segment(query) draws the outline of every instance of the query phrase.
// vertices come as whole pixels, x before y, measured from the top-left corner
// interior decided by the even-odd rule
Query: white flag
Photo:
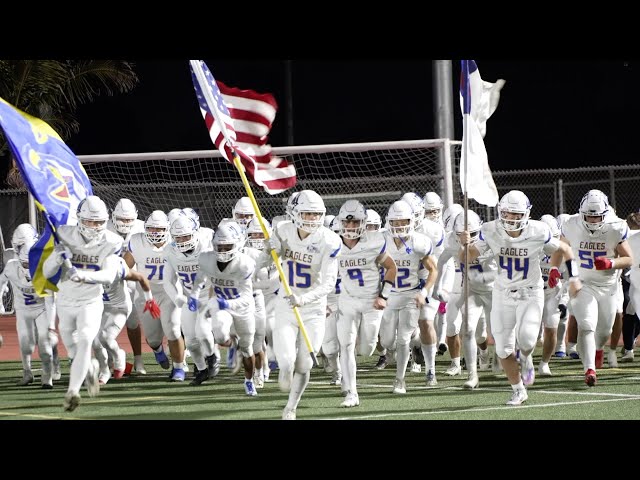
[[[484,82],[481,78],[477,66],[473,60],[463,60],[460,91],[461,101],[461,107],[463,114],[463,138],[462,155],[460,165],[460,180],[463,193],[465,189],[465,175],[468,170],[467,196],[474,199],[479,203],[490,206],[495,206],[498,202],[498,193],[488,163],[488,158],[483,139],[486,133],[486,122],[496,109],[500,98],[500,91],[506,82],[500,79],[496,83]],[[469,159],[467,168],[466,151]]]

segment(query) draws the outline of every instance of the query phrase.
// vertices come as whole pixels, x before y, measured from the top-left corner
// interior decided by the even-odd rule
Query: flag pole
[[[463,151],[465,160],[464,165],[464,194],[463,198],[464,216],[465,231],[468,231],[468,166],[469,162],[468,149],[469,140],[468,129],[468,124],[470,113],[470,108],[464,108],[467,113],[463,113]],[[468,314],[469,306],[468,301],[469,293],[468,278],[469,266],[468,262],[469,246],[467,242],[464,247],[464,269],[462,269],[464,290],[463,292],[464,298],[464,321],[468,324]],[[462,60],[462,74],[465,84],[465,105],[468,101],[470,106],[469,60]],[[465,131],[468,134],[464,135]]]
[[[270,236],[263,221],[263,217],[245,173],[244,169],[239,156],[231,144],[229,135],[227,131],[226,126],[219,117],[216,108],[213,107],[216,103],[209,88],[199,60],[190,60],[191,66],[195,74],[202,89],[203,94],[211,112],[219,126],[233,154],[233,163],[240,175],[247,194],[250,199],[260,226],[266,240],[269,240]],[[318,362],[314,350],[303,322],[299,311],[297,307],[293,307],[293,311],[300,330],[313,363],[314,368],[318,366]],[[293,295],[281,265],[279,257],[275,250],[271,250],[270,252],[287,296]]]

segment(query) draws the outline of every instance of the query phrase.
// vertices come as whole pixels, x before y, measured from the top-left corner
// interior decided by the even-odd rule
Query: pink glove
[[[438,309],[438,313],[442,314],[446,314],[447,308],[447,303],[443,302],[440,302]]]

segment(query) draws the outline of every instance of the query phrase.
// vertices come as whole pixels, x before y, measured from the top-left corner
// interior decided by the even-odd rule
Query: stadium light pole
[[[452,82],[452,60],[433,60],[432,65],[434,117],[435,121],[434,126],[434,138],[455,140],[454,125]],[[448,208],[453,202],[453,170],[451,160],[451,155],[444,155],[444,151],[439,151],[439,169],[440,173],[443,177],[443,184],[441,190],[444,194],[443,201]]]
[[[294,133],[293,110],[292,74],[292,60],[285,60],[285,97],[286,119],[286,136],[287,146],[294,146]]]

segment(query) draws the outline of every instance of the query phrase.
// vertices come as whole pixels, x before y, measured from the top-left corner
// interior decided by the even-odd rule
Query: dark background
[[[636,92],[640,79],[637,62],[623,60],[595,61],[503,61],[476,59],[482,79],[493,82],[503,77],[507,82],[501,93],[500,105],[488,122],[485,141],[492,170],[543,168],[636,163],[640,157],[636,118],[639,102]],[[432,60],[338,60],[292,60],[294,145],[407,140],[434,138]],[[135,61],[140,83],[132,92],[112,97],[99,97],[93,104],[82,106],[78,112],[82,130],[67,142],[77,155],[195,150],[208,149],[212,146],[196,101],[186,60]],[[284,60],[249,60],[239,61],[204,59],[216,78],[231,86],[273,93],[280,106],[269,138],[272,146],[287,146],[287,120]],[[459,60],[453,60],[453,85],[456,140],[461,140],[461,119],[458,94]]]

